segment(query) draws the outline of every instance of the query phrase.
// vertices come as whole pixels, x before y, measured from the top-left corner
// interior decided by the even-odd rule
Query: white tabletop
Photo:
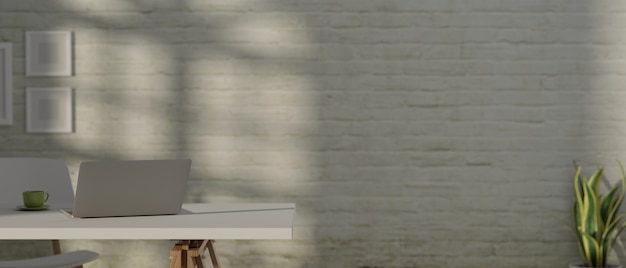
[[[267,203],[251,204],[235,203],[229,204],[196,203],[183,205],[183,211],[177,215],[126,217],[92,218],[79,219],[70,217],[60,212],[61,208],[72,207],[52,204],[49,210],[41,211],[17,211],[16,204],[6,205],[0,205],[0,240],[51,239],[159,239],[163,240],[210,239],[292,239],[295,205],[291,203]]]

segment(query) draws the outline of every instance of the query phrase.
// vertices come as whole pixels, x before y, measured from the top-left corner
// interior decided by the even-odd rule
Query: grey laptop
[[[134,216],[176,214],[180,212],[184,196],[191,163],[191,159],[177,159],[175,160],[138,160],[122,161],[118,160],[85,162],[81,163],[79,170],[76,193],[72,209],[62,209],[63,212],[77,218],[94,217]]]

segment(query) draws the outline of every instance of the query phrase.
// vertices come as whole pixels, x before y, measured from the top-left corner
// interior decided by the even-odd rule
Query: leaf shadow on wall
[[[265,30],[247,22],[251,15],[226,12],[196,12],[185,2],[148,2],[135,0],[122,3],[124,12],[100,12],[108,9],[109,4],[84,1],[42,3],[31,1],[23,3],[38,11],[22,15],[32,17],[32,27],[56,30],[72,30],[74,34],[75,76],[70,78],[45,78],[15,77],[27,84],[71,86],[75,88],[75,133],[64,135],[28,134],[13,133],[15,139],[30,146],[9,145],[4,152],[4,156],[31,156],[57,158],[68,161],[74,180],[79,162],[87,160],[127,159],[191,158],[193,162],[186,202],[299,202],[298,195],[317,195],[316,184],[297,182],[311,179],[306,167],[318,160],[307,154],[309,141],[297,134],[301,117],[315,119],[316,114],[289,108],[289,100],[294,98],[315,105],[315,93],[303,94],[315,88],[315,81],[308,78],[306,69],[297,58],[282,54],[275,41],[264,37]],[[148,256],[166,256],[169,242],[153,242],[91,241],[70,241],[63,246],[68,250],[87,247],[102,254],[100,261],[106,263],[136,255],[138,259]],[[267,255],[262,242],[224,242],[220,254],[226,265],[243,266],[249,261],[262,268],[276,262],[289,262],[290,250],[285,246],[275,258]],[[235,252],[239,246],[249,253],[248,260],[243,259]],[[289,83],[281,83],[282,70],[288,73]],[[271,18],[272,14],[260,14],[258,19]],[[315,123],[306,123],[305,129],[316,128]],[[200,3],[208,11],[211,3]],[[165,258],[158,265],[168,263]]]

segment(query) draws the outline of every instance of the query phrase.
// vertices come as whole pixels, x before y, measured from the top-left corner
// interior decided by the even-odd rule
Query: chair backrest
[[[22,199],[22,192],[29,190],[42,190],[48,192],[50,196],[47,202],[49,204],[73,204],[74,195],[70,177],[67,166],[63,161],[50,159],[38,158],[0,158],[0,203],[21,205]]]

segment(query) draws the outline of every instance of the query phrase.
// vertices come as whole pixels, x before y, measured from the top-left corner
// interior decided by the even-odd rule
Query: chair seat
[[[0,268],[68,268],[75,267],[94,260],[98,258],[100,254],[90,251],[82,250],[72,252],[36,258],[22,260],[4,261],[0,261]]]

